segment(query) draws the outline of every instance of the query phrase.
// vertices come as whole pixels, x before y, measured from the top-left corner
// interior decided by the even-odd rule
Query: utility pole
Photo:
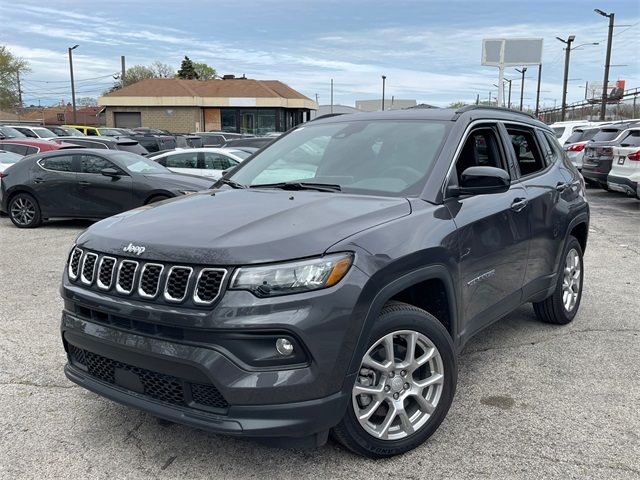
[[[613,34],[615,14],[613,12],[608,14],[601,10],[595,9],[594,11],[600,15],[609,19],[608,34],[606,57],[604,74],[602,98],[600,117],[600,121],[604,121],[606,116],[606,110],[608,91],[608,82]]]
[[[69,63],[70,69],[71,90],[72,94],[72,101],[73,123],[77,125],[77,120],[76,103],[75,94],[74,75],[73,68],[72,51],[80,45],[76,45],[68,48]]]
[[[315,95],[315,97],[316,103],[319,104],[319,96],[317,92]]]
[[[330,99],[330,113],[333,113],[333,79],[331,79]]]
[[[563,87],[561,109],[561,121],[564,121],[566,116],[566,104],[567,88],[569,71],[569,67],[571,47],[572,42],[576,39],[574,35],[570,35],[567,40],[565,40],[559,37],[555,38],[560,41],[566,45],[565,50],[565,61],[564,70]]]
[[[18,69],[17,74],[17,79],[18,99],[18,105],[19,109],[22,109],[23,105],[22,93],[20,79],[20,72]]]
[[[510,79],[504,79],[506,80],[504,81],[509,83],[508,92],[508,108],[511,108],[511,101],[512,83],[513,79],[509,80]]]
[[[538,73],[537,88],[536,99],[535,116],[538,117],[539,111],[539,102],[540,98],[541,82],[542,68],[542,64],[541,62],[538,66]]]
[[[121,79],[122,87],[124,88],[126,85],[125,74],[126,76],[125,56],[123,54],[121,57]]]
[[[518,69],[514,69],[519,73],[521,73],[522,77],[521,83],[520,104],[520,111],[523,111],[523,96],[524,90],[525,74],[527,70],[527,67],[523,67],[522,70]]]
[[[385,86],[386,76],[384,75],[382,75],[382,111],[384,111],[385,107]]]
[[[476,103],[474,104],[479,105],[480,99],[480,95],[478,92],[476,99]]]

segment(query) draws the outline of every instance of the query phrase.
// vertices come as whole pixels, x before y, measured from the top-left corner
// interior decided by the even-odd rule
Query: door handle
[[[78,183],[79,185],[84,187],[85,186],[90,186],[91,184],[90,182],[86,181],[79,181]]]
[[[38,184],[46,182],[45,181],[45,180],[39,177],[37,177],[34,179],[34,183]]]
[[[519,212],[523,210],[528,204],[528,200],[525,198],[516,198],[511,205],[511,209],[515,211],[515,212]]]
[[[562,192],[571,186],[571,184],[567,183],[562,183],[560,182],[556,185],[556,189],[558,192]]]

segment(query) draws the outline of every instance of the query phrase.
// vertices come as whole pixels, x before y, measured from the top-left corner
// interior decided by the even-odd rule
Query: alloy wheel
[[[580,258],[578,253],[575,249],[571,249],[567,254],[565,261],[562,289],[563,295],[563,304],[566,311],[571,312],[575,307],[579,298],[581,281],[581,271]]]
[[[405,438],[416,432],[425,425],[435,410],[442,394],[444,381],[444,372],[443,361],[437,347],[423,334],[410,330],[401,330],[388,334],[376,341],[364,356],[357,379],[352,391],[352,404],[356,418],[365,431],[376,438],[384,440],[397,440]]]
[[[29,225],[34,219],[36,215],[36,208],[33,202],[27,198],[23,197],[19,197],[12,205],[10,210],[11,216],[17,224],[24,226]]]

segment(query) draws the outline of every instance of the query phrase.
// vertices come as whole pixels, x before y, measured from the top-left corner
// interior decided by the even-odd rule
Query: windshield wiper
[[[297,182],[293,181],[291,182],[283,182],[267,184],[263,184],[251,185],[250,188],[279,188],[285,190],[313,190],[325,192],[337,192],[341,191],[341,186],[337,184],[330,184],[306,182]]]
[[[222,178],[218,180],[218,183],[221,183],[229,186],[234,189],[243,189],[247,188],[247,186],[239,183],[229,178]]]

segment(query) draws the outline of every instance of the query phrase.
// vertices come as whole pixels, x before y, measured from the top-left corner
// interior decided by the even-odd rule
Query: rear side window
[[[636,131],[631,131],[621,142],[621,146],[640,146],[640,130]]]
[[[546,140],[545,144],[548,149],[548,156],[551,160],[551,162],[555,162],[561,159],[563,155],[563,151],[558,142],[556,137],[550,133],[544,131],[540,133],[542,133],[545,140]]]
[[[87,129],[86,130],[86,135],[89,136],[97,136],[99,135],[96,129],[89,128]]]
[[[582,138],[585,132],[586,131],[580,130],[575,130],[567,139],[564,144],[568,144],[577,142],[582,141]]]
[[[189,153],[182,153],[174,155],[168,156],[166,159],[166,167],[171,168],[197,168],[197,160],[198,152],[191,152]]]
[[[26,154],[24,155],[29,155],[34,154],[39,152],[39,148],[38,148],[30,146],[26,147]]]
[[[12,152],[23,156],[27,155],[27,151],[28,147],[24,145],[12,144],[2,144],[0,147],[1,148],[6,151]]]
[[[223,155],[215,153],[209,152],[204,153],[204,163],[206,169],[225,170],[234,166],[237,165],[237,162]]]
[[[534,132],[529,129],[518,127],[518,128],[506,126],[519,168],[521,175],[526,176],[542,171],[546,168],[546,163],[535,139]]]
[[[25,128],[15,128],[27,137],[34,138],[38,138],[38,137],[34,132],[29,129]]]
[[[42,159],[38,162],[40,166],[48,170],[66,172],[72,172],[72,163],[73,155],[63,155],[61,156],[49,157]]]

